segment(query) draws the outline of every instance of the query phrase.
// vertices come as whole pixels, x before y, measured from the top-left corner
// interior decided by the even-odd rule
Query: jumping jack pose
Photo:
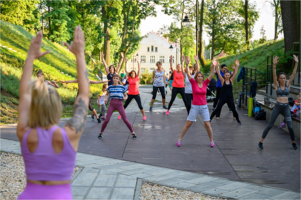
[[[166,77],[164,71],[164,70],[162,67],[162,63],[159,61],[156,63],[157,69],[153,71],[153,76],[151,80],[151,81],[153,84],[153,90],[152,94],[153,94],[151,102],[151,106],[150,106],[149,110],[152,111],[152,109],[154,102],[155,101],[158,89],[159,89],[162,96],[162,100],[163,106],[164,109],[168,109],[167,108],[165,104],[165,89],[164,84],[168,85],[168,83],[166,81]]]
[[[235,107],[235,105],[232,88],[233,88],[232,84],[236,77],[239,65],[239,60],[236,60],[235,63],[236,67],[234,73],[232,77],[230,77],[230,72],[227,70],[225,71],[224,76],[223,78],[221,74],[220,75],[219,62],[218,60],[217,62],[215,58],[212,62],[213,62],[213,65],[215,65],[217,73],[222,84],[222,86],[221,95],[216,107],[212,113],[210,117],[210,122],[216,114],[221,111],[222,108],[225,103],[227,103],[228,107],[231,108],[232,111],[234,116],[238,123],[239,124],[241,125],[241,120],[240,122],[239,117]]]
[[[185,90],[186,102],[188,110],[189,111],[190,111],[193,98],[192,87],[188,77],[187,73],[185,73]],[[192,79],[193,77],[194,79],[195,73],[199,71],[198,58],[199,57],[195,56],[194,55],[195,63],[193,68],[190,64],[189,69],[191,76]],[[182,57],[182,60],[185,60],[184,54]]]
[[[114,66],[115,65],[110,65],[108,68],[106,62],[104,58],[104,54],[102,53],[101,52],[101,57],[107,74],[108,86],[113,85],[113,76],[114,74],[118,74],[120,70],[123,60],[124,56],[122,52],[120,54],[121,58],[117,68],[117,71]]]
[[[277,101],[271,115],[270,121],[268,125],[265,129],[262,135],[261,141],[259,142],[258,147],[259,149],[263,150],[263,141],[266,137],[270,129],[271,129],[279,114],[283,115],[287,124],[290,135],[292,142],[292,146],[294,150],[297,150],[298,148],[295,142],[295,136],[294,131],[292,125],[292,121],[290,113],[289,106],[288,98],[290,90],[289,91],[290,86],[293,81],[296,74],[296,72],[298,64],[298,57],[294,55],[293,54],[293,58],[295,62],[295,64],[293,72],[287,84],[286,81],[286,76],[284,72],[279,73],[278,78],[278,82],[277,80],[276,69],[276,65],[278,62],[278,57],[276,56],[273,60],[273,80],[277,96]]]
[[[85,44],[84,35],[79,26],[75,30],[73,42],[71,46],[65,44],[72,53],[74,53],[77,61],[77,69],[79,89],[79,94],[75,101],[75,108],[72,117],[62,129],[58,125],[62,112],[62,104],[61,99],[57,91],[52,87],[45,83],[43,77],[36,80],[31,81],[34,60],[39,58],[50,52],[40,52],[43,35],[41,31],[32,39],[28,52],[20,82],[20,88],[19,92],[20,96],[18,115],[17,135],[21,144],[21,150],[24,161],[27,182],[24,190],[17,199],[72,199],[71,181],[75,166],[76,160],[76,154],[79,142],[86,123],[87,110],[89,99],[89,85],[84,52]]]
[[[170,59],[170,69],[174,76],[172,86],[172,92],[171,99],[169,103],[168,108],[166,112],[166,115],[169,115],[169,111],[178,93],[180,93],[187,111],[188,114],[189,112],[187,105],[185,93],[184,76],[185,74],[183,70],[183,67],[184,59],[182,64],[183,65],[179,64],[176,66],[176,70],[174,70],[172,66],[173,57],[171,54]]]
[[[129,88],[128,89],[128,97],[124,105],[124,108],[125,110],[133,98],[134,99],[137,103],[143,116],[143,120],[146,120],[146,118],[143,107],[142,108],[141,100],[139,92],[139,83],[140,69],[140,65],[138,57],[136,57],[136,59],[138,66],[138,71],[136,74],[135,70],[133,70],[129,72],[127,70],[127,58],[125,58],[125,68],[126,76],[128,75]],[[121,119],[121,115],[119,115],[118,118],[119,121]]]
[[[46,80],[43,81],[46,83],[47,83],[47,84],[52,86],[56,88],[60,88],[59,87],[54,80],[50,81]],[[44,75],[44,74],[42,70],[40,68],[39,71],[37,73],[37,78],[39,78],[43,77],[44,80]]]
[[[94,115],[95,116],[99,124],[100,122],[101,124],[101,119],[98,117],[97,112],[93,107],[91,103],[91,98],[89,101],[89,109],[92,113],[91,115],[92,119],[94,119]],[[89,80],[89,83],[92,84],[97,84],[106,83],[109,81],[97,81]],[[78,83],[78,79],[74,79],[76,80],[64,81],[60,80],[61,83],[67,83],[65,84],[72,83]],[[78,95],[80,93],[77,93],[77,97]]]
[[[118,74],[114,74],[113,77],[113,85],[110,85],[107,89],[108,94],[110,95],[111,101],[107,112],[107,116],[103,124],[102,125],[100,133],[98,137],[100,140],[103,136],[102,135],[106,127],[109,122],[112,115],[115,110],[117,110],[121,116],[123,120],[131,132],[134,139],[137,138],[137,137],[134,132],[131,124],[128,120],[126,116],[125,110],[123,106],[123,101],[121,100],[126,100],[127,98],[126,90],[123,85],[119,85],[120,79],[119,75]],[[106,97],[105,103],[107,103],[107,99],[108,95]]]
[[[214,74],[214,66],[212,63],[211,68],[211,72],[208,78],[204,81],[204,76],[202,72],[197,71],[194,78],[192,78],[191,73],[189,69],[189,65],[190,61],[189,56],[187,56],[186,61],[186,72],[192,87],[193,97],[192,105],[189,114],[187,118],[187,121],[182,130],[181,135],[178,140],[177,145],[179,148],[181,145],[181,141],[184,136],[191,125],[195,122],[198,115],[199,114],[200,114],[202,118],[210,140],[210,146],[214,148],[215,144],[213,140],[212,128],[211,128],[209,111],[206,100],[207,86],[210,82]]]

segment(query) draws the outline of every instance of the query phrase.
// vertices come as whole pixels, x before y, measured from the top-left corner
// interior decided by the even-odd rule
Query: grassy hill
[[[14,25],[4,21],[0,20],[1,25],[0,34],[1,34],[0,43],[1,86],[1,124],[16,122],[19,91],[19,82],[22,74],[22,70],[27,56],[27,52],[33,35],[20,26]],[[34,62],[33,77],[31,78],[35,78],[36,72],[40,69],[42,69],[45,75],[45,80],[53,80],[57,81],[62,80],[71,80],[76,79],[77,75],[75,57],[67,48],[59,44],[50,41],[45,38],[44,37],[41,51],[50,51],[52,52]],[[64,105],[64,111],[63,116],[67,117],[71,115],[73,107],[72,105],[76,97],[78,86],[77,84],[64,84],[58,83],[60,87],[57,90],[61,97]],[[91,85],[90,88],[91,93],[95,96],[100,92],[102,85]],[[88,67],[89,78],[92,80],[98,80],[92,72],[93,70]]]

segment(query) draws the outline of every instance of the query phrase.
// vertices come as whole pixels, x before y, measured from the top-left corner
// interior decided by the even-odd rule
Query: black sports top
[[[109,73],[108,72],[107,79],[109,82],[108,81],[108,86],[113,85],[113,75],[116,73],[111,74],[113,73]]]
[[[227,85],[225,80],[224,83],[222,87],[221,93],[220,97],[221,95],[221,99],[226,100],[233,99],[232,82],[229,80],[230,83],[228,84]]]
[[[289,90],[285,82],[285,88],[283,91],[281,88],[279,83],[279,85],[278,89],[276,91],[277,97],[288,97],[289,93]]]

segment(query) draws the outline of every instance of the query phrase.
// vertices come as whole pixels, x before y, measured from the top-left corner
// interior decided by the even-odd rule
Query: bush
[[[147,71],[141,74],[140,84],[152,84],[150,83],[153,75],[153,74],[148,72],[148,69]]]

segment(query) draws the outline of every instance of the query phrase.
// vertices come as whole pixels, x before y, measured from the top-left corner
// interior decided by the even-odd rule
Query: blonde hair
[[[53,125],[58,124],[62,114],[62,108],[61,99],[58,93],[52,86],[48,86],[48,84],[44,82],[44,78],[42,77],[40,78],[35,80],[30,83],[31,93],[31,102],[29,116],[29,125],[31,128],[42,127],[47,127]]]
[[[202,72],[198,71],[197,73],[196,71],[194,78],[197,83],[197,78],[200,73],[203,77],[204,79],[204,76]]]
[[[157,67],[160,63],[162,66],[162,62],[161,61],[157,61],[156,65]]]
[[[114,77],[118,77],[119,79],[118,83],[120,86],[121,82],[121,78],[118,74],[114,74],[113,77],[114,79]]]

